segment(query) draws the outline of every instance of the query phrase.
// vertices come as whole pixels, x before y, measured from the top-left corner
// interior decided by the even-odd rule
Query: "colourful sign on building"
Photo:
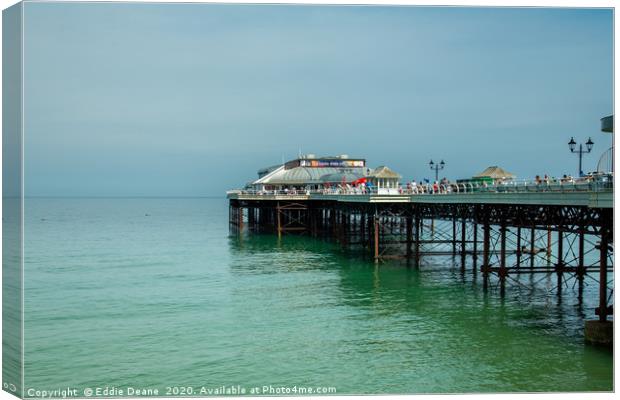
[[[306,167],[321,167],[344,168],[365,167],[365,160],[334,159],[313,159],[311,160],[303,159],[299,161],[299,166]]]

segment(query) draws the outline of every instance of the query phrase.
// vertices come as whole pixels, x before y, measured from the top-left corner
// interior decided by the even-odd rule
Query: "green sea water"
[[[594,300],[579,306],[574,291],[566,290],[561,300],[545,291],[545,280],[535,290],[517,285],[509,286],[503,299],[496,290],[485,291],[469,270],[462,275],[455,259],[446,256],[426,257],[419,269],[395,261],[377,265],[358,254],[347,254],[331,243],[308,238],[265,235],[229,236],[227,200],[223,199],[56,199],[26,199],[25,246],[25,317],[24,326],[26,395],[35,396],[39,391],[72,388],[82,397],[85,389],[108,388],[108,393],[131,388],[157,389],[159,395],[190,394],[227,387],[256,388],[334,388],[337,394],[574,391],[612,391],[612,353],[583,344],[583,320],[593,317],[595,286],[589,286],[585,296]]]

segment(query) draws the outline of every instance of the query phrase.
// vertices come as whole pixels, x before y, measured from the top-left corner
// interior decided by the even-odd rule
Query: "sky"
[[[219,196],[256,178],[257,169],[295,158],[299,152],[321,155],[347,154],[367,159],[369,166],[387,165],[408,179],[432,178],[429,160],[447,162],[440,175],[450,179],[467,178],[496,164],[524,179],[540,175],[577,174],[578,157],[566,145],[572,135],[579,144],[591,136],[595,144],[592,153],[584,156],[584,171],[594,170],[601,154],[613,144],[611,135],[600,132],[600,118],[613,113],[613,12],[609,9],[481,8],[354,6],[92,3],[26,3],[24,14],[24,99],[25,190],[27,196]]]

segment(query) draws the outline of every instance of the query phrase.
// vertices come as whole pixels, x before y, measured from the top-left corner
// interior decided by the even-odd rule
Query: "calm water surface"
[[[363,258],[345,254],[334,245],[307,238],[263,236],[228,237],[228,211],[225,199],[26,199],[25,336],[25,387],[38,389],[102,387],[156,387],[163,391],[166,386],[333,386],[340,393],[401,393],[612,390],[612,357],[610,352],[583,345],[583,320],[594,316],[589,304],[577,306],[574,293],[568,290],[561,302],[545,292],[510,286],[503,301],[496,291],[485,293],[469,272],[462,276],[452,257],[430,257],[419,270],[396,262],[377,266]]]

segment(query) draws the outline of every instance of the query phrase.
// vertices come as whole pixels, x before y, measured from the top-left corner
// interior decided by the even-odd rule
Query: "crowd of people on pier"
[[[425,179],[420,182],[413,180],[404,184],[399,184],[395,193],[406,195],[424,194],[429,195],[435,195],[455,193],[468,193],[480,191],[503,191],[511,188],[532,188],[543,191],[558,188],[563,188],[577,187],[595,182],[610,185],[612,180],[610,175],[594,175],[590,174],[582,177],[575,178],[569,175],[564,175],[560,178],[536,175],[533,181],[499,180],[490,182],[484,181],[475,182],[471,181],[452,182],[445,178],[431,183]],[[283,188],[255,190],[251,192],[260,195],[308,195],[312,194],[339,195],[350,195],[383,194],[380,189],[369,183],[342,183],[311,187],[292,186]]]
[[[255,194],[262,195],[308,195],[315,193],[330,195],[344,194],[347,195],[360,195],[381,193],[381,189],[376,188],[369,184],[362,183],[357,185],[351,184],[343,184],[323,186],[319,188],[287,187],[282,189],[262,190],[255,191]],[[398,194],[444,194],[462,191],[472,191],[479,186],[475,185],[458,184],[451,182],[445,178],[440,181],[436,181],[431,184],[427,182],[422,183],[418,183],[414,180],[408,183],[404,186],[400,184],[397,190]]]
[[[546,174],[542,177],[537,174],[534,181],[537,185],[550,185],[557,184],[561,185],[566,184],[572,184],[587,183],[592,182],[601,178],[594,174],[588,174],[584,176],[575,178],[571,175],[564,174],[561,178],[550,177]]]

